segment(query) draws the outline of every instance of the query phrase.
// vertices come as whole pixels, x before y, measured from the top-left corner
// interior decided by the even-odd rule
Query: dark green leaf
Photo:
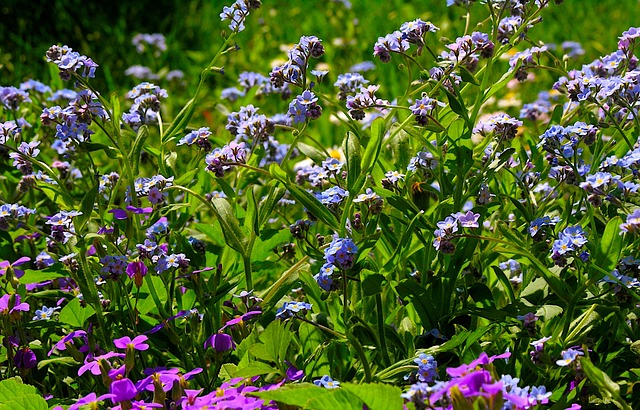
[[[192,98],[185,105],[169,126],[165,131],[163,139],[166,143],[178,137],[179,133],[183,131],[187,126],[189,122],[195,111],[197,100]]]
[[[366,275],[362,281],[363,296],[372,296],[378,294],[382,292],[382,284],[387,280],[382,274],[370,272],[369,270],[370,274]],[[364,270],[361,274],[365,274]]]

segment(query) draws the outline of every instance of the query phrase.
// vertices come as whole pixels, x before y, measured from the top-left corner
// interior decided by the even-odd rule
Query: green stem
[[[388,353],[386,342],[386,338],[384,325],[383,307],[381,294],[379,293],[375,295],[376,302],[377,318],[377,323],[380,343],[380,347],[382,351],[382,356],[385,367],[389,367],[391,364],[390,359]]]

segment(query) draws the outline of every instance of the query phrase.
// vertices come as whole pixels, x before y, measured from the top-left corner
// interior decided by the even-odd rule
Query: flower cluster
[[[324,252],[324,258],[326,262],[321,268],[319,272],[314,277],[319,286],[324,290],[328,291],[336,289],[338,284],[334,279],[334,274],[339,270],[347,270],[351,268],[355,261],[355,256],[358,252],[358,248],[350,238],[340,238],[335,234],[333,239]]]
[[[305,87],[306,75],[310,58],[318,58],[322,56],[325,51],[320,39],[314,36],[303,36],[298,43],[288,53],[288,61],[283,65],[274,67],[270,73],[270,80],[274,87],[279,88],[283,87],[285,83],[293,84],[303,88]]]
[[[126,97],[134,101],[128,112],[122,114],[123,121],[136,131],[142,125],[152,123],[157,121],[157,116],[160,110],[161,100],[168,97],[167,91],[149,82],[143,82],[135,87],[126,94]]]
[[[556,265],[561,266],[565,265],[568,257],[573,256],[579,256],[584,262],[590,257],[587,251],[578,252],[588,241],[585,233],[580,225],[576,225],[574,226],[569,226],[559,233],[558,239],[553,242],[551,253],[551,257]]]
[[[440,29],[430,22],[426,22],[419,19],[404,23],[399,30],[378,39],[374,46],[374,51],[373,55],[385,63],[389,62],[391,58],[391,53],[396,53],[401,54],[408,50],[411,44],[415,44],[418,48],[417,54],[420,54],[425,45],[424,36],[429,32],[434,33]]]
[[[61,47],[57,45],[52,45],[46,53],[47,62],[52,62],[58,66],[60,77],[64,80],[69,80],[74,72],[75,74],[80,68],[82,70],[80,75],[85,78],[93,78],[95,75],[95,71],[98,66],[92,59],[88,57],[75,52],[69,47],[65,45]]]
[[[415,100],[414,104],[409,107],[412,113],[416,118],[417,123],[422,126],[426,126],[429,122],[430,119],[433,119],[433,112],[437,106],[443,107],[447,105],[446,104],[435,99],[429,97],[426,93],[422,93],[422,98]]]
[[[480,121],[473,130],[474,133],[478,133],[484,136],[488,136],[492,132],[499,141],[509,141],[515,138],[517,133],[518,127],[522,126],[522,122],[506,114],[497,114],[484,121]]]
[[[261,7],[261,0],[236,0],[232,6],[225,6],[220,14],[221,21],[229,21],[229,29],[236,33],[245,30],[244,22],[251,11]]]
[[[289,105],[288,114],[291,116],[293,124],[304,123],[307,119],[314,120],[319,118],[322,113],[322,107],[317,103],[318,99],[312,91],[306,89],[302,94],[298,95]]]
[[[473,32],[472,34],[457,38],[455,42],[445,46],[450,51],[443,51],[440,56],[441,60],[448,62],[452,65],[459,65],[464,67],[470,71],[475,71],[477,67],[480,57],[485,58],[490,58],[493,54],[495,45],[489,39],[487,33],[477,32]]]
[[[419,382],[411,386],[407,392],[403,393],[402,397],[415,405],[419,409],[430,408],[438,406],[444,406],[441,408],[452,408],[450,404],[453,401],[462,400],[472,402],[483,400],[489,400],[493,402],[500,400],[498,404],[504,408],[528,408],[535,405],[547,403],[551,393],[546,391],[545,386],[521,387],[518,384],[520,380],[507,375],[497,378],[492,363],[497,359],[506,359],[510,357],[510,352],[499,355],[489,357],[484,351],[478,358],[470,363],[446,370],[450,380],[436,382],[432,385],[425,382]]]
[[[246,162],[247,150],[244,142],[237,143],[232,141],[232,142],[220,148],[216,148],[204,158],[207,165],[206,169],[209,171],[214,173],[216,177],[220,178],[223,177],[226,171],[230,170],[232,165],[239,164],[243,164]]]
[[[459,226],[463,228],[479,228],[479,224],[478,221],[481,215],[468,210],[466,213],[460,212],[452,214],[443,220],[438,222],[437,225],[438,229],[434,231],[435,240],[433,241],[433,245],[436,250],[449,254],[454,253],[456,248],[454,243],[451,240],[457,236],[455,234],[458,230]]]
[[[285,302],[282,307],[279,308],[276,313],[276,317],[280,319],[287,319],[298,316],[304,316],[307,312],[311,310],[312,305],[306,302],[293,301],[289,302]]]

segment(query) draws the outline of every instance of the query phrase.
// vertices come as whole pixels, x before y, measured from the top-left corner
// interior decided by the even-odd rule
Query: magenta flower
[[[0,276],[4,276],[9,270],[9,272],[13,271],[16,277],[19,278],[23,276],[24,272],[23,270],[15,269],[15,267],[23,264],[32,260],[28,257],[22,257],[11,263],[7,260],[0,262]]]
[[[130,278],[134,279],[134,282],[138,288],[142,286],[142,282],[143,278],[147,273],[148,269],[145,264],[141,261],[136,261],[134,262],[130,262],[127,267],[126,272]]]
[[[124,378],[119,380],[113,381],[110,386],[110,392],[112,395],[111,399],[114,404],[125,401],[129,401],[135,398],[138,392],[134,384],[129,378]]]
[[[86,405],[90,405],[90,408],[99,408],[98,403],[114,396],[111,394],[106,394],[99,396],[92,392],[86,396],[82,397],[75,403],[68,408],[68,410],[79,410],[82,406]],[[96,407],[91,407],[91,405],[96,405]]]
[[[27,312],[30,308],[29,304],[25,302],[21,303],[21,298],[19,294],[15,294],[15,298],[12,302],[12,294],[4,294],[0,299],[0,315],[8,315],[22,311]]]
[[[101,374],[100,366],[100,362],[114,357],[123,358],[125,357],[125,354],[121,354],[113,352],[109,352],[105,354],[100,356],[95,356],[93,361],[89,361],[84,364],[78,371],[78,376],[80,376],[86,372],[89,371],[96,376]]]
[[[235,344],[231,336],[227,334],[223,333],[215,333],[208,338],[205,342],[204,347],[205,351],[209,347],[213,348],[217,353],[224,352],[235,349]]]
[[[131,338],[127,336],[114,340],[114,344],[117,348],[124,349],[129,349],[143,351],[149,349],[149,345],[145,343],[148,339],[148,337],[144,335],[139,335],[132,340]]]
[[[76,330],[63,337],[60,341],[56,343],[50,351],[49,350],[48,356],[52,356],[51,355],[56,348],[59,351],[63,351],[67,349],[66,343],[74,344],[73,339],[77,337],[83,337],[86,343],[87,333],[82,330]]]
[[[149,214],[153,212],[153,208],[149,207],[143,208],[139,208],[131,206],[127,206],[125,210],[117,208],[107,211],[113,214],[116,219],[123,220],[128,218],[128,213],[139,214]]]

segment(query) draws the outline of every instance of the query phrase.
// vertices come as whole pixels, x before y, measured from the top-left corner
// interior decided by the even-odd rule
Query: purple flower
[[[11,263],[7,260],[0,262],[0,276],[5,276],[5,275],[13,273],[17,279],[24,275],[24,271],[19,269],[15,269],[16,266],[19,266],[27,262],[31,261],[31,258],[27,257],[22,257]],[[10,274],[8,279],[11,279]]]
[[[145,343],[148,339],[148,337],[144,335],[139,335],[132,340],[131,338],[127,336],[117,339],[113,341],[115,346],[120,349],[126,349],[144,351],[149,349],[149,345]]]
[[[205,350],[209,347],[220,353],[235,349],[235,344],[231,336],[225,333],[216,333],[207,338],[204,344],[204,348]]]
[[[129,401],[135,398],[138,392],[134,384],[131,380],[127,378],[123,378],[112,382],[109,389],[112,396],[111,399],[114,404],[119,403],[125,401]]]
[[[25,302],[21,302],[21,296],[18,294],[4,294],[0,299],[0,315],[9,315],[20,312],[28,312],[30,308],[29,304]]]
[[[83,406],[88,405],[92,408],[99,408],[98,406],[100,402],[112,397],[112,394],[105,394],[98,397],[98,396],[93,392],[79,399],[72,405],[67,410],[79,410]],[[95,405],[95,407],[92,406]]]
[[[35,354],[27,345],[18,349],[13,359],[13,364],[14,362],[15,367],[22,369],[31,369],[37,366],[37,359]]]
[[[101,373],[100,366],[101,368],[101,361],[116,357],[119,358],[124,358],[126,354],[122,354],[113,352],[109,352],[103,355],[96,356],[91,360],[87,361],[82,365],[78,371],[78,376],[82,376],[85,372],[90,371],[94,375],[100,375]]]

